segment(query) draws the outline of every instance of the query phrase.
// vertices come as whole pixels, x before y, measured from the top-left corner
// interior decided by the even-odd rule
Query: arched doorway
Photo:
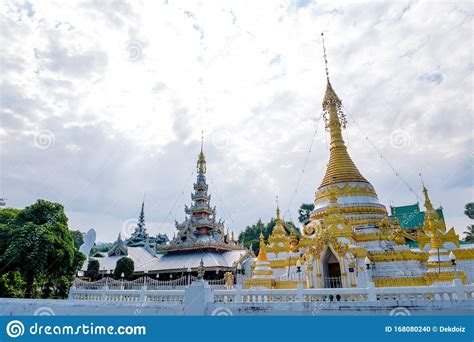
[[[322,271],[324,286],[326,288],[342,288],[341,274],[341,270],[339,262],[337,258],[329,247],[327,247],[321,259],[322,267]]]

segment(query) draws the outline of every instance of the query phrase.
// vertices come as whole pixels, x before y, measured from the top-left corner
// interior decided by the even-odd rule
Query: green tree
[[[12,221],[13,221],[16,216],[21,210],[12,208],[6,208],[4,209],[0,209],[0,225],[6,225]]]
[[[311,211],[315,210],[314,209],[314,204],[310,203],[302,203],[298,211],[298,219],[300,223],[305,224],[309,221]]]
[[[465,237],[464,240],[466,243],[474,243],[474,225],[470,224],[472,225],[467,226],[467,230],[468,231],[464,232]],[[465,206],[465,212],[464,210],[465,215],[469,217],[470,219],[474,219],[474,203],[467,203]]]
[[[123,257],[117,261],[115,269],[113,274],[115,279],[120,279],[122,273],[124,274],[124,278],[127,279],[132,279],[134,271],[134,264],[133,260],[128,257]]]
[[[464,210],[465,215],[467,215],[470,219],[474,219],[474,203],[470,202],[472,203],[467,203],[465,206],[465,212]]]
[[[98,276],[99,272],[100,265],[99,261],[95,259],[91,259],[88,264],[86,276],[90,277],[93,279],[94,279]]]
[[[80,247],[84,242],[84,233],[78,230],[71,230],[71,232],[73,239],[74,243],[74,247],[77,249],[81,248]]]
[[[67,219],[62,205],[39,199],[36,203],[18,212],[4,224],[0,225],[0,229],[6,241],[6,248],[0,243],[0,274],[11,274],[6,278],[13,279],[17,276],[12,277],[11,273],[19,274],[25,283],[17,281],[17,286],[23,288],[25,298],[36,297],[40,288],[43,294],[50,293],[51,287],[69,288],[75,274],[84,261],[84,256],[74,248],[74,241],[67,225]],[[3,214],[4,217],[10,214]]]
[[[474,225],[470,225],[468,226],[467,227],[467,231],[464,232],[465,237],[464,240],[467,243],[474,243]]]

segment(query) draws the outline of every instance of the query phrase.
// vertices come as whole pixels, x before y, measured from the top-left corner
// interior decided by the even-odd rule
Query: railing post
[[[367,287],[367,297],[368,301],[376,301],[377,299],[376,292],[376,288],[374,287],[372,282],[369,282],[368,286]]]
[[[300,282],[298,282],[297,287],[297,301],[301,302],[304,301],[304,297],[303,293],[304,285]]]
[[[236,284],[238,285],[235,285],[235,302],[242,302],[242,286],[240,284]]]
[[[457,278],[454,278],[452,282],[452,286],[454,286],[457,299],[457,300],[461,300],[465,299],[466,295],[465,296],[464,286],[461,279]]]

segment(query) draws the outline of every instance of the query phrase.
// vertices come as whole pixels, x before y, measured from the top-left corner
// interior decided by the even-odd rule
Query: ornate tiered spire
[[[193,184],[194,192],[191,194],[192,204],[189,208],[186,204],[185,209],[186,217],[184,222],[180,223],[176,222],[176,226],[178,233],[170,243],[170,247],[165,248],[169,250],[176,249],[180,246],[185,245],[189,248],[206,248],[211,247],[227,249],[229,248],[236,249],[234,241],[229,241],[230,237],[226,237],[224,229],[224,222],[220,220],[216,221],[216,208],[210,206],[211,197],[208,193],[208,185],[206,181],[206,161],[203,149],[203,137],[201,143],[201,147],[196,166],[197,176],[196,182]]]
[[[269,252],[277,254],[281,252],[287,252],[289,249],[289,238],[287,237],[285,228],[281,220],[280,215],[280,209],[278,204],[278,200],[277,198],[276,219],[275,224],[269,237],[268,238],[268,247],[265,249]]]
[[[144,200],[143,198],[141,209],[138,219],[137,225],[134,231],[126,242],[127,246],[144,246],[147,239],[148,241],[149,237],[149,236],[146,230],[145,225],[144,201]],[[154,238],[153,240],[149,242],[154,242]]]
[[[434,208],[430,200],[427,188],[426,188],[422,178],[421,174],[420,172],[420,176],[422,184],[422,191],[424,195],[425,200],[424,205],[427,211],[434,211]]]
[[[323,44],[324,58],[326,70],[327,82],[326,90],[322,105],[323,109],[323,115],[326,123],[326,127],[330,134],[330,157],[326,173],[319,188],[332,184],[348,182],[360,182],[369,183],[361,174],[353,162],[348,153],[342,135],[342,128],[344,128],[346,123],[346,119],[342,109],[342,102],[337,95],[332,87],[329,77],[327,57],[323,39]]]
[[[429,197],[428,191],[422,179],[422,190],[425,199],[424,204],[426,210],[425,213],[425,217],[423,230],[427,233],[431,234],[434,239],[436,228],[441,227],[439,218],[437,213],[433,206]],[[421,179],[421,173],[420,176]]]
[[[146,233],[145,222],[144,205],[144,200],[142,203],[141,210],[140,212],[137,226],[138,230],[144,233]]]
[[[266,246],[264,240],[263,234],[261,231],[260,236],[260,248],[259,252],[252,275],[252,278],[257,279],[274,279],[273,272],[270,262],[268,260],[266,252]]]

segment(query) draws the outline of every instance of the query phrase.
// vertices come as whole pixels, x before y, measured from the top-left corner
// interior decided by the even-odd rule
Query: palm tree
[[[467,227],[467,231],[463,234],[467,236],[465,236],[464,241],[467,243],[474,243],[474,225],[471,225]]]
[[[470,202],[472,203],[467,203],[465,206],[465,212],[464,210],[465,215],[467,215],[470,219],[474,219],[474,203]]]

